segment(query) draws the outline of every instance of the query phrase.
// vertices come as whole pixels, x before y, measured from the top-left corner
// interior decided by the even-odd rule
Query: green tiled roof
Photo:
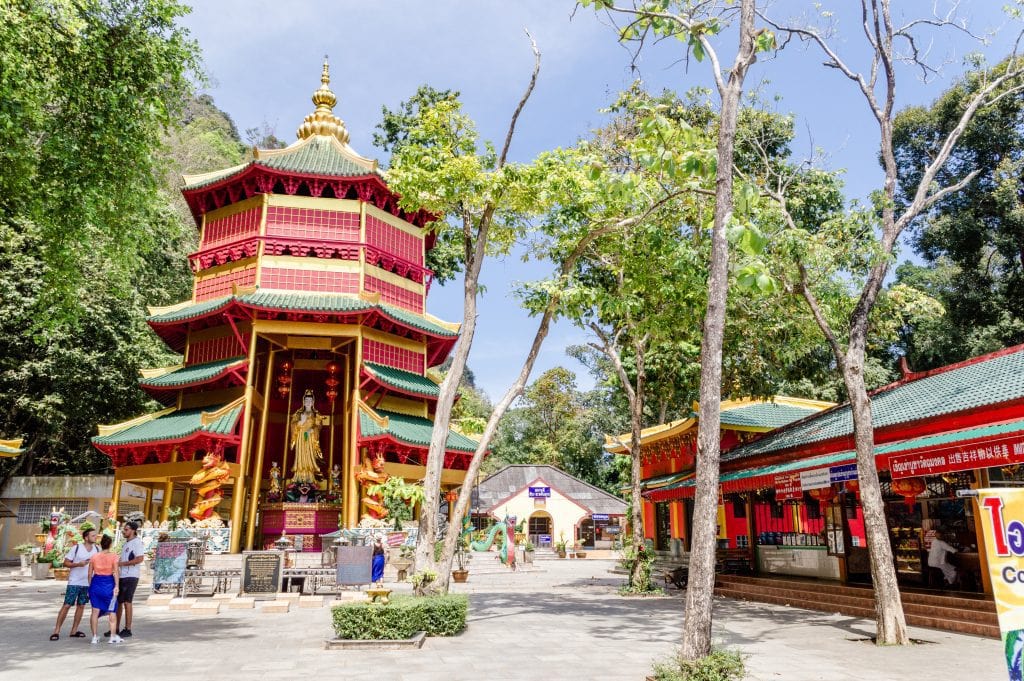
[[[202,426],[202,414],[215,412],[221,407],[211,407],[176,411],[117,432],[110,435],[93,437],[92,441],[98,445],[122,445],[173,440],[180,440],[201,431],[211,435],[228,436],[233,432],[243,408],[240,404],[206,426]]]
[[[810,408],[804,408],[770,402],[741,406],[721,412],[721,424],[726,425],[773,429],[778,428],[816,413],[818,410]]]
[[[407,392],[430,397],[437,397],[439,393],[439,386],[428,378],[414,373],[371,362],[363,362],[366,369],[382,382],[387,385]]]
[[[255,159],[241,167],[228,168],[221,172],[204,175],[196,181],[185,186],[183,190],[193,190],[208,186],[229,177],[240,173],[252,166],[264,167],[284,172],[337,177],[355,177],[371,175],[382,176],[380,169],[369,170],[345,155],[332,137],[314,135],[305,143],[299,143],[290,148]]]
[[[950,369],[887,388],[872,396],[873,427],[877,429],[1024,398],[1024,347],[1008,353]],[[822,412],[816,416],[776,431],[747,444],[733,449],[723,455],[723,461],[770,453],[852,435],[852,419],[849,403]]]
[[[180,368],[157,377],[140,380],[140,385],[153,388],[173,388],[181,386],[205,382],[218,376],[232,366],[244,361],[245,357],[236,357],[223,360]]]
[[[351,294],[312,293],[270,290],[259,290],[239,296],[230,296],[194,304],[148,318],[149,323],[164,324],[189,320],[225,307],[235,300],[244,305],[260,308],[290,310],[334,312],[355,312],[377,310],[396,321],[437,336],[456,337],[457,332],[429,320],[423,316],[385,304],[367,302]]]
[[[378,410],[379,415],[388,419],[388,427],[386,431],[379,426],[370,416],[360,411],[360,433],[363,438],[370,438],[388,435],[399,441],[409,444],[422,447],[429,447],[434,425],[429,419],[391,412]],[[446,449],[469,452],[475,452],[479,443],[465,436],[455,432],[450,432],[447,441]]]

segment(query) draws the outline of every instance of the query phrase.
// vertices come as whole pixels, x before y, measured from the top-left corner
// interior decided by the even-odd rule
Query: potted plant
[[[14,551],[18,553],[21,563],[21,568],[24,569],[29,568],[32,554],[35,548],[32,544],[24,543],[14,547]]]
[[[407,574],[413,563],[414,547],[402,545],[399,549],[399,557],[390,562],[397,571],[397,581],[401,582],[405,581]]]
[[[460,537],[456,548],[455,557],[458,567],[452,570],[452,578],[457,583],[465,583],[468,579],[469,572],[466,566],[468,559],[468,553],[466,545],[465,537]]]
[[[528,540],[525,545],[524,550],[524,563],[532,564],[534,561],[535,546]]]
[[[62,563],[63,559],[55,548],[50,550],[36,555],[36,563],[32,566],[33,574],[33,578],[39,580],[49,578],[51,568],[55,565],[54,561],[58,560]]]
[[[555,550],[559,558],[562,559],[566,558],[567,552],[567,542],[563,535],[555,544]]]
[[[586,553],[583,549],[583,546],[581,542],[577,540],[574,544],[574,551],[576,559],[583,559],[586,557]]]

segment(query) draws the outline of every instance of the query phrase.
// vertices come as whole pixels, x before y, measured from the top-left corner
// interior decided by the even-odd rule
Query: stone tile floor
[[[621,577],[609,574],[610,560],[540,562],[534,572],[477,574],[456,589],[471,595],[469,629],[457,638],[429,638],[420,651],[326,651],[322,640],[330,636],[330,609],[292,609],[288,614],[271,614],[253,610],[226,610],[217,615],[203,616],[144,605],[149,585],[140,585],[133,638],[121,646],[89,645],[89,639],[67,639],[69,620],[58,643],[47,641],[63,591],[63,583],[0,579],[0,681],[30,679],[117,680],[180,679],[259,679],[268,681],[325,678],[356,681],[569,680],[618,681],[643,679],[654,661],[670,654],[677,643],[682,620],[682,594],[674,590],[665,598],[624,599],[614,594]],[[715,637],[719,643],[746,653],[750,680],[769,681],[941,679],[945,681],[1005,679],[998,641],[914,628],[912,636],[932,642],[905,649],[878,648],[862,640],[874,631],[871,622],[783,607],[717,599]]]

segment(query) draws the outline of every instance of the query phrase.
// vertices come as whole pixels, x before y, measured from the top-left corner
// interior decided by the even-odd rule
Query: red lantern
[[[446,500],[451,503],[458,501],[459,492],[456,488],[452,490],[449,490],[446,494]]]
[[[858,480],[850,480],[845,482],[845,491],[849,493],[854,493],[859,502],[860,496],[860,486]]]
[[[279,395],[283,399],[287,398],[290,391],[292,379],[291,372],[294,365],[291,359],[285,359],[280,366],[280,373],[277,378]]]
[[[836,491],[831,485],[826,487],[809,490],[808,492],[810,496],[818,501],[823,512],[830,501],[834,499],[837,495]]]
[[[341,366],[334,360],[332,360],[327,363],[325,368],[328,373],[328,378],[324,381],[327,387],[326,394],[332,405],[338,394],[337,386],[341,383],[336,376]]]
[[[908,511],[912,511],[916,502],[916,497],[926,490],[926,485],[923,479],[918,477],[895,480],[891,483],[892,492],[904,497],[904,503],[907,505]]]

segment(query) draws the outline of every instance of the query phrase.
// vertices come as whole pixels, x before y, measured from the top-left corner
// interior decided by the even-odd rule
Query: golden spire
[[[313,135],[333,136],[343,144],[347,144],[349,140],[349,134],[343,121],[332,113],[338,97],[329,88],[330,78],[328,61],[326,55],[321,76],[321,86],[313,93],[312,100],[316,107],[315,111],[311,114],[307,115],[297,131],[297,138],[305,139]]]

